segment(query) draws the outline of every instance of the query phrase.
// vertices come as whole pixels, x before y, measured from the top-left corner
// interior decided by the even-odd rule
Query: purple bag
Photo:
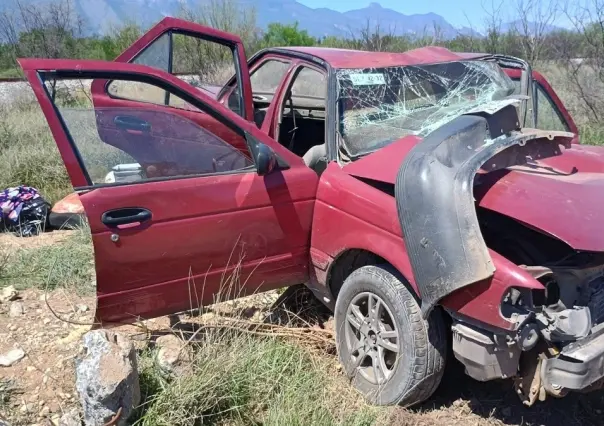
[[[43,198],[35,188],[24,186],[7,188],[0,192],[0,227],[22,237],[37,235],[45,230],[48,215],[50,207],[49,203]]]

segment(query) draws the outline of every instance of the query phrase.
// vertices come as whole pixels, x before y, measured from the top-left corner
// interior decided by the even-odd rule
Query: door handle
[[[113,120],[115,125],[119,128],[125,130],[140,132],[150,132],[151,128],[151,124],[146,121],[137,117],[125,115],[117,115]]]
[[[123,225],[137,223],[141,223],[151,219],[153,214],[149,210],[142,208],[121,208],[104,212],[101,217],[102,223],[110,227],[116,227]]]

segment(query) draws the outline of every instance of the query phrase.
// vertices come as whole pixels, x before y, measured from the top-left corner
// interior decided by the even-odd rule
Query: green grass
[[[60,287],[72,289],[79,294],[88,294],[94,291],[93,279],[94,275],[93,252],[89,228],[82,228],[72,233],[62,241],[50,244],[42,244],[28,248],[19,248],[15,250],[0,247],[0,287],[11,285],[18,289],[33,288],[44,289],[48,285],[49,290]]]
[[[298,345],[277,338],[252,336],[240,333],[212,331],[197,346],[190,373],[170,381],[165,380],[159,373],[153,361],[153,352],[145,352],[139,359],[139,365],[143,403],[134,424],[147,426],[174,425],[327,425],[375,425],[388,410],[367,406],[361,398],[334,368],[332,355],[317,355]]]
[[[32,186],[38,189],[45,198],[51,202],[57,201],[73,191],[69,178],[45,119],[37,103],[17,105],[9,109],[0,110],[0,171],[0,188],[22,185]]]
[[[21,71],[15,68],[12,68],[8,69],[4,69],[0,70],[0,78],[23,78],[23,75]]]
[[[580,140],[581,144],[590,145],[604,145],[604,125],[591,124],[588,124],[580,126]]]

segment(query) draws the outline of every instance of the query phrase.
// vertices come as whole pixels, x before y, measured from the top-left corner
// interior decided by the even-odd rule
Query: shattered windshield
[[[407,135],[424,136],[460,115],[479,110],[494,111],[507,104],[515,104],[517,100],[508,98],[514,93],[514,83],[496,63],[483,61],[460,61],[427,65],[353,69],[340,69],[336,71],[338,90],[339,131],[344,155],[353,159],[373,151]]]

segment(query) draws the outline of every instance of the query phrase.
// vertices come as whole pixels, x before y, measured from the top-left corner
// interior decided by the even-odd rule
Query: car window
[[[543,130],[568,131],[568,127],[566,123],[562,118],[560,113],[548,94],[539,83],[537,86],[537,128]]]
[[[289,69],[290,63],[279,60],[271,60],[266,61],[253,71],[250,78],[251,78],[252,91],[255,93],[261,93],[274,95],[274,94],[287,70]]]
[[[229,79],[235,75],[236,64],[235,53],[231,47],[215,42],[184,34],[175,33],[171,34],[166,33],[155,40],[130,62],[154,67],[178,76],[211,97],[215,97],[219,91]],[[129,82],[113,80],[107,85],[107,92],[111,97],[167,105],[178,108],[188,108],[180,99],[173,98],[165,90],[137,84],[131,89],[123,87]],[[231,102],[233,111],[241,115],[240,97],[236,95]],[[235,83],[239,89],[240,82],[236,79]],[[170,49],[170,36],[172,45],[172,53]]]
[[[84,95],[74,100],[73,95],[68,98],[56,97],[54,102],[86,170],[93,184],[107,184],[216,174],[250,170],[253,165],[244,136],[221,124],[206,114],[200,114],[196,122],[179,111],[168,108],[104,107],[98,105],[94,106],[84,90]],[[147,94],[154,93],[161,97],[164,90],[154,85],[125,80],[114,80],[116,87],[136,88]],[[173,93],[169,96],[184,105],[189,104]]]
[[[324,99],[326,95],[326,90],[327,86],[325,74],[314,69],[305,67],[304,66],[296,76],[295,80],[291,88],[291,93],[293,97],[301,96],[304,97],[311,97],[320,99]]]
[[[253,94],[269,96],[271,101],[283,77],[290,66],[291,62],[273,59],[268,59],[252,71],[250,78]],[[239,89],[238,87],[231,91],[227,101],[227,106],[232,110],[237,110],[239,103]],[[259,128],[261,123],[257,122]]]

